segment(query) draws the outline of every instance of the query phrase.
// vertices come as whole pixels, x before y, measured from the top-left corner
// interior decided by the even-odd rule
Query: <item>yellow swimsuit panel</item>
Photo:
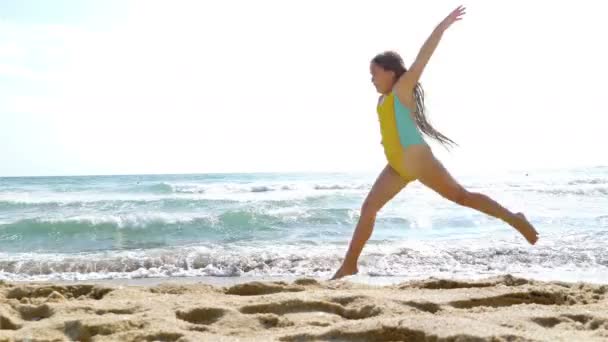
[[[405,179],[413,181],[413,177],[408,173],[404,156],[404,150],[407,146],[417,144],[426,144],[415,123],[411,116],[411,112],[407,107],[403,106],[393,92],[384,96],[382,102],[378,104],[377,111],[379,120],[383,146],[385,155],[390,166],[400,175]]]

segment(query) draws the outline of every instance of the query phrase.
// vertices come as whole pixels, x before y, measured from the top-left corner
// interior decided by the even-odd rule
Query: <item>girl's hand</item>
[[[439,28],[443,31],[447,30],[453,23],[459,20],[462,20],[462,16],[467,12],[465,12],[466,8],[465,7],[461,5],[454,10],[439,24]]]

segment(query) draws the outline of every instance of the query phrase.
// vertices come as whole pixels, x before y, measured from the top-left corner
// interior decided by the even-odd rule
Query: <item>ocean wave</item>
[[[369,188],[369,184],[320,184],[298,183],[294,184],[274,183],[262,184],[218,183],[176,183],[160,182],[162,183],[144,184],[127,188],[125,192],[147,193],[158,194],[201,194],[210,193],[219,194],[224,193],[228,194],[241,193],[259,193],[275,191],[285,191],[328,190],[360,190]]]
[[[318,184],[313,187],[316,190],[361,190],[368,189],[370,186],[367,184],[351,184],[347,185],[341,184]]]
[[[158,183],[139,188],[115,189],[93,192],[10,192],[0,193],[0,210],[11,210],[29,208],[36,208],[42,210],[51,210],[65,208],[81,208],[88,207],[119,208],[125,205],[144,205],[153,204],[170,207],[215,204],[227,203],[234,201],[257,201],[261,202],[270,201],[283,202],[287,201],[312,200],[323,198],[330,199],[332,195],[340,196],[349,195],[359,196],[364,193],[345,193],[331,190],[361,190],[363,186],[321,185],[311,185],[307,186],[299,185],[218,185],[210,186],[178,184]],[[276,195],[266,197],[265,193],[276,193]]]
[[[162,182],[161,183],[149,184],[144,186],[140,186],[132,187],[130,189],[135,192],[147,193],[160,194],[169,194],[174,192],[174,189],[172,185],[168,183]]]
[[[119,239],[125,248],[157,242],[169,245],[178,241],[197,241],[210,239],[219,241],[251,239],[265,231],[276,231],[278,235],[290,233],[288,229],[324,225],[334,225],[338,229],[343,226],[351,226],[355,223],[357,211],[349,209],[318,209],[291,207],[282,208],[253,206],[249,207],[207,211],[195,211],[184,213],[152,212],[143,212],[119,214],[115,213],[103,213],[27,218],[0,224],[0,249],[4,248],[10,250],[29,248],[54,248],[59,245],[76,243],[73,248],[82,248],[83,244],[102,249],[110,247]],[[98,239],[106,242],[97,244]]]
[[[608,184],[608,179],[602,178],[594,178],[590,179],[579,179],[573,180],[568,182],[568,185],[585,185],[589,184],[591,185],[604,184]]]
[[[161,210],[166,209],[190,208],[195,207],[201,208],[216,207],[238,203],[237,201],[226,199],[186,198],[164,197],[133,197],[105,196],[98,198],[72,196],[68,197],[40,198],[33,198],[30,200],[17,199],[13,200],[0,200],[0,210],[36,209],[41,211],[46,210],[89,209],[94,209],[102,211],[109,210],[115,210],[124,208],[149,207]]]
[[[345,246],[301,245],[279,245],[268,248],[246,246],[229,248],[212,246],[125,252],[85,254],[27,254],[4,256],[0,260],[0,279],[11,280],[29,280],[90,279],[201,276],[329,276],[341,263]],[[473,248],[466,247],[430,246],[423,248],[381,246],[368,247],[368,252],[363,254],[360,260],[360,270],[369,276],[426,276],[440,273],[461,274],[486,274],[517,273],[542,269],[544,273],[559,269],[588,270],[597,274],[608,271],[608,252],[601,246],[581,248],[575,246],[541,247],[531,250],[517,246]]]
[[[527,189],[530,191],[543,194],[547,194],[561,196],[567,196],[571,195],[580,196],[603,196],[608,195],[608,187],[582,187],[584,188],[576,187],[556,187],[552,188],[545,188],[541,189],[535,188]]]
[[[308,201],[299,202],[287,201],[271,201],[247,205],[232,205],[224,204],[208,211],[202,206],[186,212],[151,211],[142,211],[115,213],[110,210],[81,214],[54,213],[30,218],[17,218],[12,221],[0,224],[0,237],[4,234],[37,234],[44,235],[50,232],[66,234],[70,232],[81,233],[93,231],[98,232],[119,230],[145,230],[152,235],[154,229],[170,230],[191,228],[196,229],[232,227],[253,230],[274,227],[278,229],[284,229],[317,226],[345,226],[352,227],[358,220],[360,213],[359,208],[328,208],[307,206]],[[476,222],[466,217],[455,216],[431,218],[430,224],[438,227],[461,226],[477,226]],[[380,226],[410,226],[410,220],[397,212],[383,214],[375,220]],[[183,207],[179,200],[177,207]]]
[[[38,232],[45,234],[50,231],[67,233],[71,231],[76,232],[85,232],[93,230],[116,229],[135,229],[139,230],[159,228],[164,228],[168,229],[178,225],[180,229],[186,224],[190,224],[202,227],[209,227],[221,225],[223,220],[229,223],[246,225],[252,223],[248,221],[257,219],[260,220],[264,215],[256,215],[246,211],[230,211],[223,214],[215,216],[209,215],[195,216],[184,214],[173,215],[171,214],[148,214],[142,213],[138,214],[92,215],[75,216],[71,217],[47,218],[21,219],[15,222],[0,225],[3,233],[13,232],[19,234],[34,233]]]

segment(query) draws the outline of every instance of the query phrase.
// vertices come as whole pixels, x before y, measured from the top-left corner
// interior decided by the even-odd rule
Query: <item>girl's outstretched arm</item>
[[[437,46],[444,32],[455,22],[462,19],[462,17],[465,13],[465,7],[459,6],[454,10],[444,19],[438,25],[427,39],[421,48],[415,60],[408,71],[398,80],[397,84],[400,88],[405,85],[408,89],[414,87],[418,82],[424,69]]]

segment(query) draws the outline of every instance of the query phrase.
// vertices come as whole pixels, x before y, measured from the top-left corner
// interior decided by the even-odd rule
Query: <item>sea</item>
[[[224,278],[309,277],[327,279],[337,270],[344,256],[359,216],[361,206],[377,175],[370,173],[274,173],[40,177],[0,177],[0,281],[82,281],[111,279]],[[388,203],[378,214],[374,230],[359,259],[359,273],[355,276],[364,281],[433,278],[480,278],[506,274],[543,280],[578,281],[608,283],[608,165],[584,168],[463,174],[456,177],[468,190],[487,194],[511,210],[524,212],[541,236],[536,245],[529,245],[520,234],[502,221],[449,201],[417,182],[410,184]]]

